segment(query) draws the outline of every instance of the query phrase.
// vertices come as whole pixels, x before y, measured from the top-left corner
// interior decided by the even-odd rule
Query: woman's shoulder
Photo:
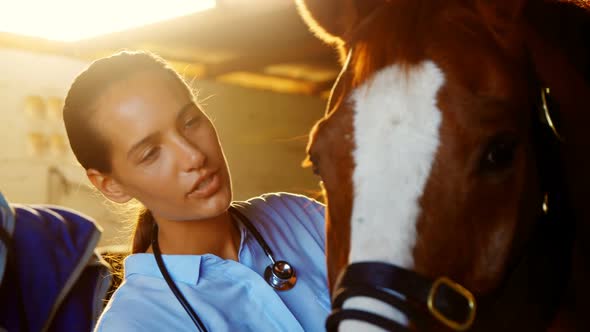
[[[110,310],[105,309],[98,322],[93,332],[126,331],[145,331],[145,326],[140,326],[141,320],[133,319],[127,312],[121,311]]]
[[[152,300],[155,298],[161,298],[164,291],[162,288],[152,284],[144,278],[132,277],[127,276],[123,282],[113,294],[101,315],[97,323],[95,332],[106,331],[156,331],[155,324],[157,325],[158,318],[165,320],[162,316],[162,312],[166,312],[166,302],[163,298],[158,304]]]
[[[324,220],[325,206],[316,200],[303,195],[281,192],[267,193],[250,199],[244,202],[235,202],[235,206],[252,220],[256,226],[264,230],[270,234],[280,233],[284,232],[287,223],[292,233],[301,235],[303,233],[311,234],[315,241],[323,247],[324,237],[325,239]]]
[[[325,207],[323,204],[312,198],[303,195],[285,192],[275,192],[271,193],[266,193],[259,196],[248,199],[245,203],[252,209],[267,210],[273,210],[280,213],[294,213],[298,214],[303,213],[311,215],[319,215],[323,218]]]
[[[139,324],[142,320],[136,317],[139,312],[145,309],[141,301],[134,301],[137,297],[132,294],[136,293],[131,288],[135,288],[129,284],[127,279],[115,292],[109,301],[101,315],[96,325],[95,332],[110,331],[142,331],[145,327],[140,326]]]

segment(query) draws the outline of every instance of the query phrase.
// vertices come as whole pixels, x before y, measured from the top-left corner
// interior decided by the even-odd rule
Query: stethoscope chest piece
[[[290,289],[294,287],[296,283],[297,279],[296,274],[294,268],[290,264],[285,261],[278,261],[275,263],[270,265],[265,269],[264,276],[265,279],[272,288],[281,291],[285,291]]]

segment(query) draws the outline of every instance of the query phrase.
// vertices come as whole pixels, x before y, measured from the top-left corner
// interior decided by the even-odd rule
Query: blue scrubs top
[[[245,226],[240,224],[241,242],[238,254],[239,262],[223,259],[212,254],[198,255],[163,255],[163,259],[172,278],[209,331],[325,331],[324,325],[330,306],[325,260],[324,206],[304,196],[282,193],[264,195],[239,204],[237,208],[248,217],[273,251],[276,260],[285,260],[293,266],[297,275],[297,283],[293,289],[286,291],[276,291],[269,286],[262,276],[270,262],[253,235],[248,232]],[[98,323],[96,331],[193,331],[197,328],[163,279],[152,254],[143,253],[128,256],[125,261],[125,280],[113,295]]]

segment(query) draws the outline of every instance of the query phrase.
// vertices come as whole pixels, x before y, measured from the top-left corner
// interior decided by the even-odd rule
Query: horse
[[[342,67],[329,96],[325,114],[310,131],[305,164],[320,176],[327,204],[326,227],[328,281],[332,296],[332,312],[326,323],[327,330],[462,331],[590,331],[583,317],[589,295],[588,243],[590,214],[585,198],[590,196],[589,156],[590,141],[586,127],[590,119],[590,110],[586,99],[590,96],[590,18],[587,1],[514,0],[508,1],[470,0],[296,0],[297,9],[313,34],[335,48]]]

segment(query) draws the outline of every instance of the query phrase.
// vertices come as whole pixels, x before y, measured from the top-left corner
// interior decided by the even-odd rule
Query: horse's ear
[[[514,22],[520,18],[528,1],[526,0],[476,0],[477,7],[492,24],[501,24]]]
[[[295,0],[300,15],[313,33],[320,39],[329,44],[339,47],[343,52],[347,41],[347,37],[358,25],[368,15],[388,0]]]
[[[522,19],[523,12],[528,1],[526,0],[476,0],[476,6],[482,15],[486,23],[497,38],[500,43],[502,43],[512,37],[516,37],[512,33],[514,25]]]

